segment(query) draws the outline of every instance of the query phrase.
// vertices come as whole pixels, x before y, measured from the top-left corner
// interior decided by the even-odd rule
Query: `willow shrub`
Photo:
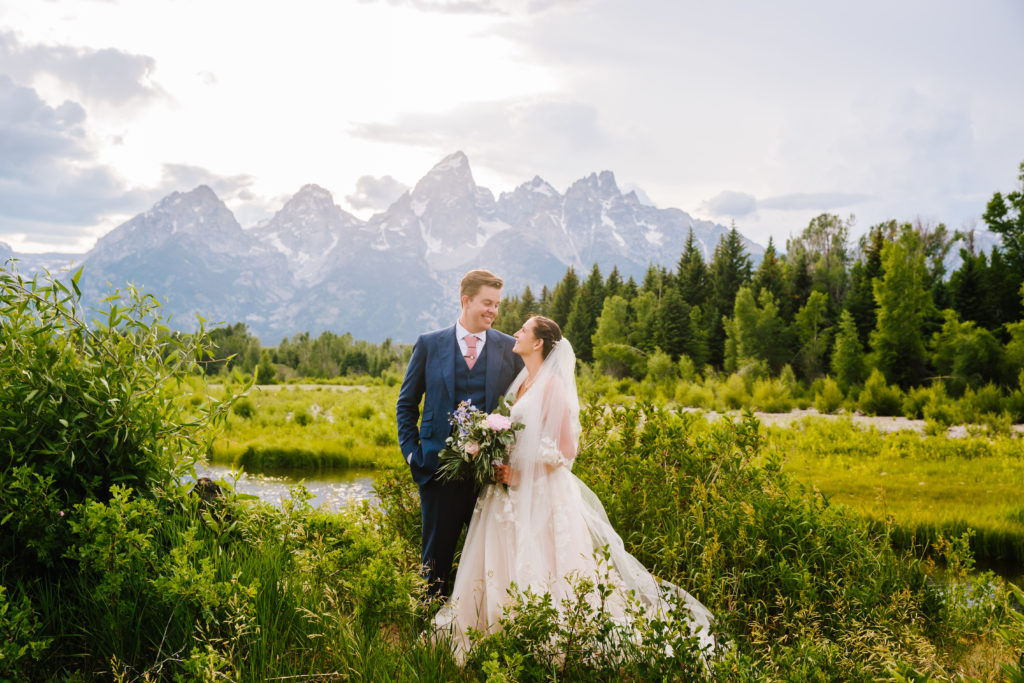
[[[123,297],[114,293],[97,319],[87,323],[79,302],[78,271],[65,283],[51,277],[26,279],[5,268],[0,271],[0,468],[0,553],[5,559],[5,576],[33,576],[39,568],[57,565],[67,544],[64,517],[75,505],[87,500],[108,500],[112,484],[129,486],[140,495],[152,495],[176,487],[177,476],[207,449],[208,426],[222,418],[230,401],[209,401],[193,407],[180,391],[183,379],[196,370],[196,359],[210,352],[204,333],[184,337],[170,333],[160,320],[157,301],[130,288]]]
[[[716,665],[731,677],[770,678],[872,679],[897,670],[938,671],[932,639],[941,630],[945,612],[942,598],[926,579],[921,561],[892,550],[885,530],[878,532],[845,508],[831,506],[820,496],[810,494],[781,471],[778,457],[766,451],[763,431],[749,414],[737,424],[725,419],[709,426],[704,417],[648,406],[588,408],[583,415],[586,446],[577,458],[576,472],[603,501],[609,517],[637,558],[663,578],[676,582],[706,604],[718,616],[720,630],[734,639],[732,654]]]

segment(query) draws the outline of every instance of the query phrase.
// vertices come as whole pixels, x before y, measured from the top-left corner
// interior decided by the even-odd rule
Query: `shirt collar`
[[[457,321],[455,326],[457,339],[462,340],[468,335],[472,334],[478,338],[478,340],[483,341],[486,336],[486,331],[479,333],[471,333],[467,330]]]

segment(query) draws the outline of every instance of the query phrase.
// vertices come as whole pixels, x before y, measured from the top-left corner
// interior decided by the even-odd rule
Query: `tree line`
[[[641,283],[622,278],[616,267],[605,278],[596,264],[583,280],[571,266],[553,289],[543,288],[538,298],[529,287],[504,301],[494,327],[511,334],[533,313],[553,318],[572,341],[579,359],[608,375],[640,379],[648,374],[650,362],[667,354],[674,363],[729,373],[779,374],[787,367],[805,382],[831,375],[844,390],[862,384],[874,369],[902,389],[942,380],[952,395],[986,384],[1015,387],[1024,362],[1024,163],[1020,163],[1020,189],[1004,195],[996,191],[982,216],[987,228],[1001,237],[1002,245],[986,253],[975,248],[973,231],[950,231],[944,224],[886,222],[874,225],[853,244],[850,233],[854,219],[826,213],[813,218],[800,235],[787,241],[785,254],[779,254],[771,239],[760,264],[754,268],[734,225],[722,238],[706,262],[691,232],[675,269],[650,265]],[[960,267],[948,274],[944,263],[959,239]]]
[[[407,350],[388,339],[379,344],[354,339],[350,332],[340,335],[326,330],[314,339],[308,331],[283,339],[277,347],[262,347],[259,338],[251,334],[247,325],[240,322],[211,330],[208,336],[217,349],[215,356],[201,362],[206,374],[225,374],[237,371],[249,374],[257,371],[259,383],[269,383],[293,377],[326,379],[349,376],[367,376],[378,378],[390,369],[398,369],[407,355]]]

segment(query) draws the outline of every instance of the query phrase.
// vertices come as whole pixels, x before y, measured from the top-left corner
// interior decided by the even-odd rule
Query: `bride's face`
[[[527,320],[521,328],[514,335],[516,342],[513,348],[514,352],[522,356],[526,356],[535,353],[539,353],[542,346],[543,342],[534,335],[534,330],[535,322],[532,318]]]

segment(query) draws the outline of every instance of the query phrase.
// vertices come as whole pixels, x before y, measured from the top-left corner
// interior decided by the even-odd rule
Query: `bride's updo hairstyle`
[[[557,342],[562,339],[562,333],[557,323],[551,319],[541,316],[532,316],[534,323],[533,333],[535,337],[543,342],[542,351],[542,358],[546,359],[549,354]]]

